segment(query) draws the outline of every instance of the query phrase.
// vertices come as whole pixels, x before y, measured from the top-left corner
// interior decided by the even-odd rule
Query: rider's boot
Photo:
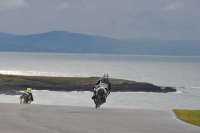
[[[104,104],[106,101],[107,95],[104,95],[103,102]]]
[[[106,98],[103,98],[103,103],[107,102],[106,101]]]
[[[96,94],[95,90],[92,97],[93,100],[95,98]]]
[[[93,95],[92,98],[93,100],[95,97],[95,95]]]

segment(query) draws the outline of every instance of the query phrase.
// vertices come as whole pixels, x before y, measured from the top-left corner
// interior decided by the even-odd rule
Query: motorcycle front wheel
[[[95,108],[97,108],[95,109],[100,108],[100,106],[102,103],[102,96],[101,95],[97,95],[96,100],[95,98],[96,102]]]

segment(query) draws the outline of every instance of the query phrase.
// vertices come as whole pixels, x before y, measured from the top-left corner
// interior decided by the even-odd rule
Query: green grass
[[[0,74],[0,83],[12,83],[27,84],[32,82],[49,83],[51,84],[56,83],[64,83],[69,82],[74,83],[72,82],[76,83],[80,83],[91,84],[97,83],[95,82],[100,78],[98,77],[55,77],[39,76],[28,76],[12,75],[8,75]],[[120,84],[126,81],[127,83],[128,81],[126,80],[110,78],[111,83],[116,84]],[[129,82],[131,82],[130,80]]]
[[[200,126],[200,110],[187,110],[175,109],[172,111],[174,111],[176,115],[179,119],[191,124],[198,126]]]

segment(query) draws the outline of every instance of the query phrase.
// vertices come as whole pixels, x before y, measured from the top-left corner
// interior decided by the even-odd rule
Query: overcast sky
[[[51,31],[59,30],[72,32],[92,35],[96,35],[120,39],[126,38],[143,37],[151,37],[159,39],[169,39],[200,40],[200,0],[0,0],[0,32],[12,33],[19,35],[41,33]]]

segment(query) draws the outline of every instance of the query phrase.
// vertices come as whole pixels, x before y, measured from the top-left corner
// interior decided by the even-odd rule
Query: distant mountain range
[[[165,55],[186,56],[200,56],[200,40],[192,40],[188,41],[178,40],[159,40],[148,38],[139,38],[127,39],[121,40],[98,36],[80,34],[76,33],[72,33],[64,31],[54,31],[50,32],[38,34],[26,35],[16,35],[4,33],[0,33],[0,51],[19,52],[43,52],[66,53],[88,53],[111,54],[124,54],[147,55]]]

